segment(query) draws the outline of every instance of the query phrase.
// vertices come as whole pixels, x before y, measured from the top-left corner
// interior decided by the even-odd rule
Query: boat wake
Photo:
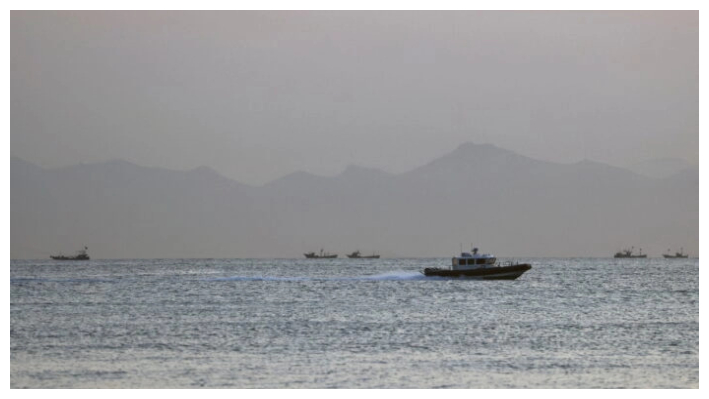
[[[206,281],[222,281],[226,282],[231,281],[278,281],[289,282],[306,281],[310,281],[319,280],[314,278],[302,277],[280,277],[258,276],[234,276],[228,277],[206,279]]]
[[[426,279],[424,275],[419,272],[415,271],[393,271],[375,275],[358,277],[353,279],[360,280],[372,280],[376,281],[391,280],[422,280]]]
[[[268,281],[291,282],[316,281],[387,281],[422,280],[427,279],[420,272],[412,271],[393,271],[380,274],[363,276],[349,277],[334,277],[330,278],[308,277],[282,277],[260,276],[237,276],[207,279],[207,281],[220,281],[224,282],[235,281]]]
[[[44,278],[22,277],[15,277],[10,279],[11,284],[39,283],[113,283],[117,281],[112,279],[98,278]]]

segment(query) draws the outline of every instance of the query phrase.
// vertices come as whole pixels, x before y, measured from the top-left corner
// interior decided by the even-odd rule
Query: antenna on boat
[[[462,249],[462,243],[458,243],[460,244],[460,252],[462,253],[463,252]]]

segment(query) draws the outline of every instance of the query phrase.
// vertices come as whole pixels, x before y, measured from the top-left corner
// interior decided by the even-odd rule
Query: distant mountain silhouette
[[[325,248],[330,252],[343,254],[358,249],[375,250],[384,256],[453,256],[462,242],[466,248],[471,243],[502,256],[610,256],[621,248],[634,246],[655,257],[669,247],[682,247],[696,257],[698,249],[698,170],[692,168],[663,179],[646,177],[624,169],[590,161],[567,164],[539,161],[495,146],[466,143],[446,155],[406,173],[394,175],[374,169],[351,166],[337,176],[324,177],[298,171],[258,188],[233,181],[206,167],[183,171],[138,166],[121,160],[48,170],[11,156],[11,257],[16,258],[44,258],[49,252],[70,251],[87,244],[94,258],[215,257],[300,257],[303,252]]]

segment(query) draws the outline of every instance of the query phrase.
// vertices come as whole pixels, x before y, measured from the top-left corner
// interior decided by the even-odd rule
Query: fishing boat
[[[634,247],[631,247],[631,249],[625,249],[616,253],[613,258],[646,258],[647,256],[646,254],[642,254],[642,249],[640,248],[638,254],[633,254],[633,251]]]
[[[683,252],[683,248],[681,248],[680,252],[675,252],[675,254],[674,255],[670,254],[663,254],[663,257],[666,258],[688,258],[688,254],[684,254]],[[669,248],[668,251],[669,252],[670,252]]]
[[[360,251],[358,250],[352,253],[347,255],[348,258],[359,259],[376,259],[380,258],[380,255],[375,254],[369,255],[361,255]]]
[[[90,260],[90,258],[87,253],[88,248],[85,246],[83,250],[79,250],[75,255],[71,256],[66,256],[61,254],[57,255],[50,255],[50,258],[54,260],[67,260],[71,261],[84,260]]]
[[[329,254],[328,252],[324,252],[321,248],[319,255],[314,252],[305,253],[304,255],[306,258],[313,259],[325,258],[328,259],[337,258],[338,254]]]
[[[493,280],[501,279],[510,280],[516,279],[524,273],[532,268],[530,264],[526,263],[518,263],[506,262],[503,264],[497,262],[497,258],[491,254],[478,254],[478,248],[473,248],[472,253],[463,251],[459,257],[453,257],[451,268],[425,268],[422,273],[426,276],[449,277],[458,277],[478,279]]]

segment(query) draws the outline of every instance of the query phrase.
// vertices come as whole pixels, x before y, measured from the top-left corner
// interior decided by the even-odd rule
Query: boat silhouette
[[[684,254],[683,252],[683,248],[680,248],[682,249],[678,252],[674,252],[676,253],[674,255],[670,254],[663,254],[663,257],[666,258],[688,258],[688,254]],[[669,248],[668,251],[669,252],[670,252]]]
[[[328,252],[324,252],[321,248],[319,255],[314,252],[305,253],[304,255],[306,258],[313,259],[324,258],[328,259],[337,258],[338,254],[329,254]]]
[[[73,261],[78,260],[90,260],[90,258],[88,254],[87,253],[88,248],[85,246],[83,250],[79,250],[74,256],[66,256],[61,254],[57,255],[50,255],[50,258],[54,260],[69,260]]]
[[[358,250],[352,253],[347,255],[348,258],[359,259],[376,259],[380,258],[380,255],[376,254],[368,255],[361,255],[360,251]]]
[[[640,247],[638,255],[634,254],[633,255],[633,251],[634,247],[631,247],[631,249],[625,249],[616,253],[613,258],[646,258],[647,256],[646,254],[642,254],[642,250]]]

